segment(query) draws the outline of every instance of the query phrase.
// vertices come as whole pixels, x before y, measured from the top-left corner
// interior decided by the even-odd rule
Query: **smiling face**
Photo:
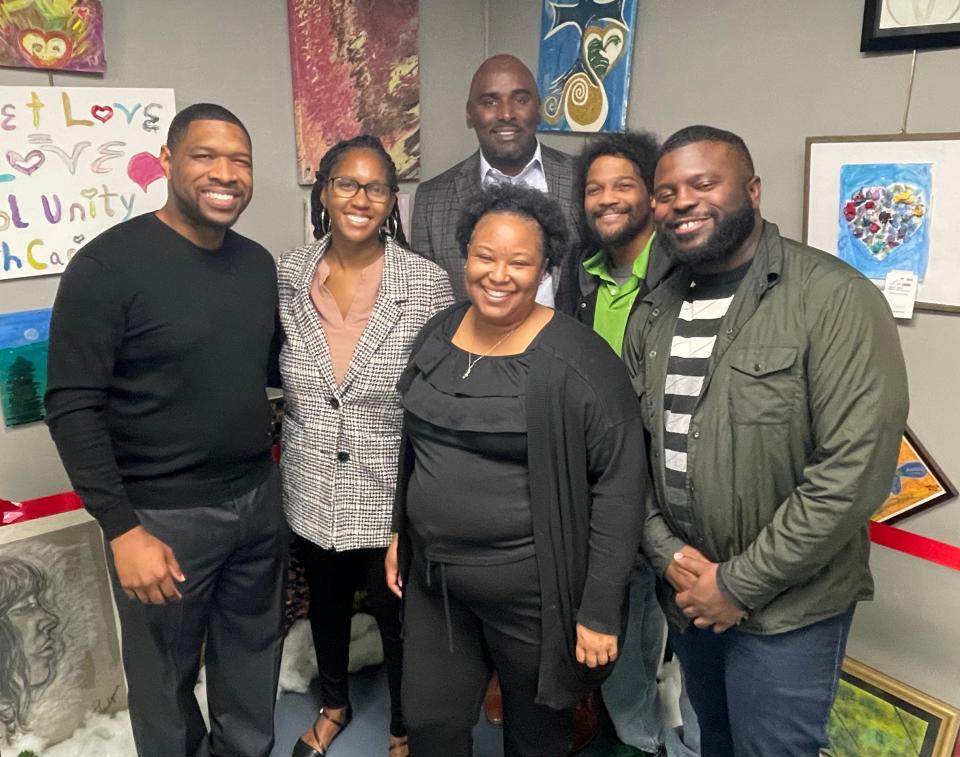
[[[540,104],[534,78],[525,65],[511,56],[497,56],[484,62],[475,74],[471,84],[466,111],[467,127],[475,130],[483,154],[490,164],[507,175],[516,175],[532,157],[536,149],[536,129],[540,116]]]
[[[587,225],[600,244],[609,247],[632,244],[641,237],[648,236],[652,228],[652,213],[649,193],[637,167],[633,162],[621,156],[603,155],[594,160],[587,171],[584,189],[584,208]]]
[[[23,653],[28,663],[29,686],[35,687],[44,685],[53,677],[60,652],[60,640],[56,630],[59,624],[57,617],[43,606],[36,594],[30,594],[21,599],[9,608],[6,618],[21,637]]]
[[[744,246],[757,226],[760,200],[760,181],[748,168],[745,161],[732,146],[720,141],[699,141],[682,146],[663,155],[657,165],[654,189],[654,215],[657,232],[666,252],[676,260],[696,270],[706,265],[716,270],[730,269],[746,262]]]
[[[166,146],[161,148],[160,162],[168,182],[168,200],[162,212],[164,220],[198,246],[208,246],[211,238],[222,237],[225,230],[234,224],[251,199],[253,186],[251,145],[244,131],[236,125],[218,120],[198,120],[190,123],[182,137],[172,151]]]
[[[377,240],[380,228],[392,210],[395,202],[395,193],[391,190],[387,200],[380,202],[371,200],[365,189],[359,189],[353,197],[347,198],[340,196],[332,181],[328,181],[320,193],[321,202],[329,214],[334,243],[351,243],[355,245],[363,245]],[[361,148],[346,151],[331,169],[330,179],[352,179],[358,184],[378,183],[389,186],[389,175],[381,157],[373,150]]]
[[[476,225],[467,248],[465,279],[467,293],[480,319],[501,327],[516,327],[534,310],[537,291],[545,268],[544,241],[541,227],[532,219],[507,212],[494,212],[482,217]]]

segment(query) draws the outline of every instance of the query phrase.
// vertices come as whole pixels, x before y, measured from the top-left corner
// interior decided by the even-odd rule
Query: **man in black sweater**
[[[270,416],[265,390],[277,299],[275,264],[264,248],[230,230],[252,196],[252,148],[247,131],[235,115],[217,105],[197,104],[174,117],[160,159],[169,185],[164,208],[115,226],[87,244],[64,272],[53,310],[46,398],[47,422],[71,482],[103,529],[121,624],[131,718],[139,757],[223,754],[267,757],[273,742],[273,710],[281,649],[282,588],[288,550],[277,473],[270,457]],[[208,734],[193,694],[204,640],[211,728]]]

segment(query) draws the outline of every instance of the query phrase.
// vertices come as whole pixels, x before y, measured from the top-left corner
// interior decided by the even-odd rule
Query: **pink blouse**
[[[334,297],[324,284],[330,275],[330,269],[325,259],[321,258],[311,285],[310,297],[318,312],[330,354],[334,377],[338,385],[342,382],[350,363],[355,348],[361,337],[375,305],[383,273],[384,257],[380,256],[362,271],[355,295],[344,318]]]

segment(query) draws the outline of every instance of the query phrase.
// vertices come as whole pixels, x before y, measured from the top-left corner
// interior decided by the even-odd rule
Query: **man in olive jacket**
[[[645,297],[628,324],[623,355],[641,403],[656,491],[645,518],[643,545],[658,574],[661,599],[671,624],[670,641],[680,658],[702,731],[702,755],[808,757],[827,744],[825,729],[855,604],[872,596],[867,523],[890,491],[908,406],[906,373],[893,316],[875,285],[835,257],[784,238],[760,214],[760,182],[745,144],[736,134],[695,125],[674,134],[662,147],[655,175],[654,198],[658,248],[678,264],[659,287]]]

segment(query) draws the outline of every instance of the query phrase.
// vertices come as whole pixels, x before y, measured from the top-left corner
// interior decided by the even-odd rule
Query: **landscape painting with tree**
[[[44,416],[43,397],[46,387],[46,375],[50,314],[50,308],[28,311],[0,314],[0,396],[5,426],[17,426],[42,420]]]

